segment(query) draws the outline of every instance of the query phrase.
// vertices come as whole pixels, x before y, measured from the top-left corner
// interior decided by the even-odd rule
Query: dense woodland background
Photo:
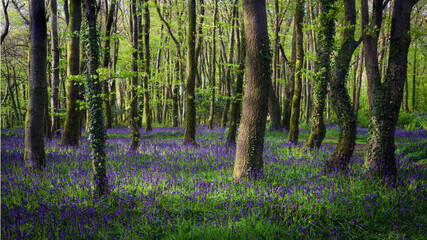
[[[188,12],[185,1],[148,1],[148,7],[150,23],[146,34],[149,38],[148,51],[144,50],[142,36],[144,36],[143,1],[137,1],[138,17],[141,21],[139,47],[141,51],[137,62],[139,78],[137,95],[142,97],[144,90],[141,79],[145,72],[149,71],[148,90],[150,97],[148,104],[153,125],[174,126],[173,99],[177,99],[177,120],[179,125],[183,125],[184,97],[184,85],[186,73],[187,33]],[[233,29],[240,29],[242,15],[241,11],[234,17],[232,1],[218,1],[217,20],[214,21],[215,2],[206,0],[197,4],[197,22],[200,33],[200,42],[197,61],[196,92],[197,124],[208,124],[212,89],[215,88],[214,125],[228,125],[221,121],[224,110],[229,110],[229,99],[235,92],[235,83],[238,67],[238,57]],[[132,66],[132,49],[131,1],[118,0],[114,4],[110,1],[98,1],[97,16],[102,63],[98,71],[105,87],[104,99],[108,99],[112,118],[107,122],[109,126],[127,125],[128,112],[130,107],[130,80],[133,73]],[[8,33],[2,44],[1,87],[2,98],[1,119],[2,128],[23,127],[27,109],[28,93],[29,10],[28,1],[6,0],[3,3],[2,30],[8,25]],[[292,57],[293,16],[295,12],[293,1],[267,1],[268,28],[273,57],[273,82],[275,93],[283,110],[291,79],[291,75],[288,65]],[[422,112],[427,110],[426,61],[426,11],[424,2],[420,1],[412,10],[411,19],[411,44],[409,49],[407,79],[405,83],[405,94],[401,111],[406,112]],[[57,1],[57,17],[58,61],[52,57],[54,27],[48,28],[47,88],[50,100],[54,88],[58,89],[58,106],[54,107],[48,100],[49,119],[57,115],[60,121],[53,131],[64,126],[66,108],[67,78],[67,44],[72,33],[67,28],[70,8],[69,1],[61,1]],[[320,2],[312,0],[307,0],[303,22],[304,48],[305,57],[303,67],[301,113],[300,118],[305,124],[309,122],[312,104],[319,26]],[[366,73],[362,56],[361,43],[352,56],[346,87],[354,105],[358,105],[358,124],[368,125],[368,103]],[[380,72],[385,71],[388,59],[392,1],[385,8],[379,42],[379,54]],[[335,55],[344,31],[344,6],[342,1],[336,1],[336,30],[332,56]],[[53,23],[55,16],[52,6],[54,1],[46,1],[46,14],[48,26]],[[361,36],[360,2],[356,1],[357,22],[355,29],[355,40]],[[326,106],[326,118],[332,122],[337,118],[331,109],[329,94]],[[138,106],[140,126],[146,124],[142,116],[143,104],[140,100]],[[78,102],[79,109],[85,110],[85,102],[83,96]],[[58,71],[58,77],[52,74],[52,63]],[[149,56],[148,69],[144,70],[147,52]],[[83,45],[79,59],[83,59],[86,51]],[[214,62],[212,56],[213,46],[216,52]],[[84,122],[85,114],[81,115]]]

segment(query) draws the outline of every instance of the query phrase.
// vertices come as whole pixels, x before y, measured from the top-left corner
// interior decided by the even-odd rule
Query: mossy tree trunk
[[[61,145],[66,146],[76,146],[79,144],[79,140],[81,129],[81,124],[80,123],[81,119],[79,98],[80,92],[80,36],[79,38],[80,32],[82,16],[81,4],[81,0],[70,0],[69,9],[70,13],[68,29],[72,34],[68,42],[67,51],[67,77],[66,86],[67,90],[66,95],[66,99],[67,106],[64,130],[61,141]]]
[[[210,109],[209,114],[208,127],[209,129],[213,129],[213,125],[215,110],[215,97],[216,91],[215,87],[216,77],[216,24],[218,16],[218,0],[215,0],[214,16],[214,20],[212,24],[213,25],[212,30],[212,49],[211,66],[210,68],[211,72],[210,76],[211,90],[211,94]]]
[[[235,94],[232,100],[231,107],[229,128],[227,136],[227,145],[235,144],[235,140],[237,131],[237,127],[240,122],[241,106],[243,95],[243,79],[245,71],[246,45],[245,32],[244,34],[243,26],[241,27],[242,31],[241,38],[239,36],[239,28],[236,28],[236,47],[237,51],[238,61],[237,75],[235,85]],[[236,27],[238,26],[237,22]]]
[[[111,70],[110,50],[111,40],[111,32],[113,24],[115,8],[116,4],[116,0],[112,0],[107,16],[106,21],[106,31],[105,35],[106,39],[104,47],[103,63],[103,67],[109,69],[109,73]],[[104,120],[106,128],[110,128],[112,127],[112,123],[111,102],[111,92],[109,89],[109,80],[107,79],[103,81],[103,91],[105,96],[103,100],[103,107],[105,110],[105,116]]]
[[[28,168],[36,168],[41,169],[46,166],[44,143],[44,112],[46,97],[46,80],[47,74],[46,70],[47,52],[47,31],[45,5],[45,0],[31,0],[29,9],[30,17],[30,47],[29,58],[30,58],[28,91],[29,95],[27,113],[25,127],[25,144],[24,159],[25,163]]]
[[[196,116],[195,99],[195,82],[197,71],[197,65],[195,53],[196,33],[196,5],[195,0],[189,0],[188,5],[188,31],[187,35],[188,39],[187,70],[188,74],[186,84],[186,101],[187,107],[185,117],[185,123],[184,144],[196,144],[195,139]]]
[[[410,40],[409,32],[410,28],[410,17],[412,8],[419,0],[396,0],[394,3],[391,24],[388,66],[383,81],[378,65],[378,48],[377,43],[382,21],[382,16],[385,5],[381,0],[374,0],[372,8],[372,18],[369,17],[368,3],[367,0],[362,0],[362,38],[364,45],[364,49],[366,56],[366,65],[368,84],[368,98],[371,122],[369,129],[369,135],[367,148],[367,152],[365,158],[365,167],[369,169],[372,175],[380,176],[384,178],[391,177],[393,180],[397,173],[397,169],[395,151],[395,133],[396,125],[403,96],[404,83],[407,76],[407,57]]]
[[[239,137],[237,145],[233,178],[236,182],[248,178],[258,178],[263,176],[263,148],[266,125],[266,119],[268,112],[268,98],[271,87],[271,56],[269,42],[265,1],[247,0],[243,0],[244,25],[247,44],[246,52],[247,72],[247,79],[243,109],[240,127]]]
[[[130,95],[130,101],[131,99],[130,108],[130,126],[129,126],[132,137],[132,141],[131,143],[130,150],[136,150],[138,146],[140,138],[140,133],[138,125],[138,97],[137,93],[138,79],[138,66],[137,62],[138,56],[138,18],[136,8],[136,0],[132,0],[131,7],[131,18],[132,26],[131,30],[133,51],[132,56],[132,71],[133,73],[131,79],[131,83],[129,87],[131,88]]]
[[[282,124],[283,128],[289,131],[290,129],[290,120],[292,109],[292,98],[294,93],[295,75],[296,50],[296,32],[294,27],[294,31],[292,37],[292,43],[291,62],[288,61],[284,52],[284,50],[282,46],[280,46],[280,49],[282,57],[282,62],[283,62],[287,65],[288,73],[288,80],[285,85],[284,90],[284,99],[283,116],[283,120]]]
[[[326,127],[324,121],[325,100],[327,92],[327,88],[330,77],[330,58],[334,42],[335,28],[335,17],[336,13],[335,6],[335,0],[321,0],[320,3],[321,7],[320,18],[320,29],[317,37],[318,41],[317,48],[317,61],[315,65],[316,73],[314,80],[313,95],[313,108],[311,120],[311,131],[306,143],[309,148],[320,147],[321,144],[326,134]]]
[[[145,22],[144,25],[144,44],[145,54],[144,69],[143,84],[144,94],[143,92],[144,100],[144,113],[145,129],[148,133],[148,131],[152,131],[152,126],[151,122],[152,120],[150,106],[150,99],[148,82],[150,78],[151,74],[150,67],[150,46],[149,42],[150,26],[150,15],[148,3],[148,0],[145,0],[143,17]]]
[[[297,0],[296,3],[294,22],[295,26],[296,36],[296,51],[295,74],[294,90],[293,94],[292,99],[289,136],[289,141],[294,144],[298,144],[299,126],[300,106],[302,86],[302,70],[304,62],[303,37],[302,26],[304,15],[304,10],[305,0]]]
[[[96,0],[84,0],[86,21],[87,49],[86,53],[87,59],[87,64],[85,78],[87,106],[88,110],[89,126],[88,132],[90,141],[91,151],[91,155],[93,170],[93,178],[95,189],[94,196],[102,196],[106,193],[108,182],[106,174],[106,168],[105,163],[106,157],[104,149],[105,145],[105,137],[106,135],[103,120],[103,111],[102,106],[103,102],[101,94],[102,94],[102,84],[99,80],[97,70],[100,63],[100,52],[98,44],[99,39],[96,22]]]
[[[332,107],[337,117],[338,122],[340,126],[340,135],[338,143],[330,160],[326,163],[325,170],[328,172],[339,170],[346,170],[350,159],[353,154],[355,143],[357,130],[355,113],[346,87],[346,77],[348,73],[352,56],[360,42],[354,40],[354,35],[356,24],[356,13],[354,0],[345,0],[344,2],[346,21],[343,23],[347,26],[343,33],[343,41],[339,49],[337,54],[330,84],[331,93]]]

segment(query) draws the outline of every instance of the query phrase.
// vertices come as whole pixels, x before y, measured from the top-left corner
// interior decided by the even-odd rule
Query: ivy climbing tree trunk
[[[188,31],[187,35],[188,39],[187,72],[188,74],[186,84],[186,101],[187,107],[185,117],[185,123],[184,144],[196,144],[195,139],[196,116],[195,99],[195,82],[197,71],[197,65],[195,53],[196,23],[196,5],[195,0],[188,0]]]
[[[327,87],[330,76],[330,58],[334,42],[335,28],[335,17],[336,13],[335,8],[335,0],[320,0],[321,9],[320,16],[320,29],[317,36],[318,40],[317,48],[317,62],[315,65],[316,71],[316,75],[314,79],[313,108],[311,122],[311,131],[306,144],[309,148],[320,147],[321,144],[326,134],[326,127],[324,121],[324,116],[325,102],[327,91]]]
[[[93,170],[93,179],[95,188],[94,192],[95,196],[102,196],[106,193],[108,182],[106,172],[105,160],[106,156],[104,151],[106,134],[103,122],[103,111],[102,107],[103,101],[101,96],[102,90],[102,86],[98,76],[97,70],[100,63],[99,48],[98,44],[99,38],[97,30],[95,9],[96,9],[96,0],[84,0],[85,8],[87,44],[87,49],[86,53],[87,59],[87,64],[85,78],[87,106],[88,110],[89,126],[88,132],[90,141],[91,150],[91,155]]]
[[[150,46],[149,42],[150,30],[150,15],[148,3],[148,0],[145,0],[144,9],[144,13],[143,15],[145,23],[144,24],[144,42],[145,54],[144,69],[143,84],[144,94],[143,92],[144,100],[144,111],[145,129],[148,133],[148,131],[152,131],[152,126],[151,122],[152,120],[150,108],[150,99],[148,82],[151,76],[150,65]]]
[[[25,144],[24,159],[25,163],[28,168],[36,168],[41,169],[46,166],[44,143],[44,110],[46,98],[46,80],[47,74],[46,70],[47,52],[47,31],[45,7],[45,0],[31,0],[29,9],[30,17],[30,47],[29,58],[30,58],[28,91],[29,95],[27,112],[25,126]]]
[[[395,130],[403,95],[404,82],[407,76],[407,57],[410,40],[409,32],[410,28],[410,20],[411,10],[418,0],[398,0],[394,1],[391,23],[389,54],[387,71],[383,81],[378,65],[378,38],[381,27],[383,10],[388,1],[374,0],[372,8],[372,17],[370,18],[367,0],[362,0],[362,37],[366,59],[366,68],[368,83],[368,98],[371,123],[369,127],[369,135],[365,160],[365,167],[369,169],[372,175],[382,176],[383,178],[390,177],[394,180],[397,173],[397,169],[395,151]]]
[[[103,67],[109,69],[109,72],[111,72],[110,55],[111,36],[111,32],[113,24],[115,8],[116,4],[116,0],[112,0],[107,16],[106,23],[106,31],[105,35],[106,41],[105,40],[104,50]],[[110,128],[112,127],[112,123],[111,102],[111,93],[109,89],[109,80],[107,79],[103,81],[103,91],[105,96],[103,100],[103,107],[105,110],[105,116],[104,120],[106,128]]]
[[[80,111],[79,97],[80,81],[79,75],[80,75],[80,32],[82,16],[81,5],[81,0],[70,0],[69,10],[70,14],[68,28],[71,34],[71,36],[68,42],[67,51],[67,79],[66,84],[67,92],[66,90],[67,108],[64,129],[61,141],[61,145],[66,146],[77,146],[79,143],[79,138],[81,129],[80,120],[81,116]]]
[[[241,40],[239,34],[238,21],[236,27],[236,47],[237,51],[238,61],[237,75],[235,85],[235,94],[232,100],[231,107],[229,128],[227,136],[227,144],[230,145],[235,143],[235,140],[237,131],[237,127],[240,121],[241,106],[243,90],[243,80],[245,69],[246,47],[246,43],[245,34],[242,25],[241,30],[242,28]]]
[[[216,24],[218,16],[218,0],[215,0],[214,16],[214,20],[212,24],[213,25],[212,30],[212,49],[211,66],[210,68],[211,72],[210,76],[211,90],[211,94],[210,109],[209,114],[208,127],[209,129],[213,129],[213,125],[215,110],[215,97],[216,91],[215,87],[216,77]]]
[[[353,154],[357,132],[356,119],[354,112],[346,86],[346,79],[350,66],[350,62],[353,54],[360,42],[354,40],[354,35],[356,24],[356,12],[354,0],[344,0],[345,15],[346,19],[344,23],[347,27],[342,34],[343,40],[337,54],[330,84],[331,93],[332,107],[337,117],[340,128],[340,134],[338,143],[331,158],[326,164],[325,169],[328,172],[332,172],[338,170],[346,170],[350,159]]]
[[[304,62],[303,37],[302,26],[304,15],[304,8],[305,0],[297,0],[296,4],[294,21],[296,34],[296,54],[295,71],[295,75],[294,90],[292,98],[292,107],[290,120],[289,141],[294,144],[298,144],[299,127],[300,105],[302,86],[302,70]]]
[[[238,142],[237,144],[233,177],[235,182],[248,178],[260,178],[263,174],[263,159],[262,161],[263,152],[264,138],[266,126],[266,119],[268,112],[268,99],[271,82],[271,58],[268,33],[265,0],[243,0],[244,25],[247,44],[246,54],[247,70],[247,79],[243,109]]]
[[[138,97],[137,93],[138,79],[138,67],[137,63],[138,55],[138,18],[136,8],[136,0],[132,0],[131,5],[131,23],[132,44],[133,48],[132,59],[132,72],[131,83],[129,87],[131,88],[130,95],[130,126],[129,126],[132,137],[132,141],[131,143],[130,150],[136,150],[138,146],[140,138],[140,133],[138,125]]]

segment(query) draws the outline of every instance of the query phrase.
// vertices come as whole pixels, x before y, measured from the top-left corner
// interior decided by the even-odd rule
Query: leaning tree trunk
[[[266,119],[268,112],[268,99],[271,82],[271,53],[270,53],[265,0],[258,1],[254,0],[243,0],[244,24],[245,32],[247,43],[246,55],[247,69],[247,80],[245,93],[245,97],[239,135],[236,152],[234,171],[233,177],[236,182],[247,177],[256,178],[262,177],[263,171],[263,148],[266,125]]]
[[[41,169],[46,166],[44,143],[44,110],[46,98],[45,94],[46,90],[46,80],[47,42],[47,30],[45,10],[45,0],[31,0],[29,9],[31,22],[30,23],[30,53],[29,51],[30,62],[28,91],[29,95],[25,129],[25,143],[24,160],[27,167],[31,168],[35,167]]]
[[[410,16],[412,8],[418,0],[406,1],[408,0],[396,0],[394,3],[391,23],[390,40],[390,52],[388,62],[388,66],[383,83],[378,66],[377,50],[378,32],[381,26],[383,5],[382,1],[374,1],[372,11],[372,19],[377,21],[370,22],[367,0],[362,0],[362,36],[366,58],[366,65],[368,84],[368,96],[370,111],[371,124],[369,128],[369,135],[367,148],[367,152],[365,158],[365,167],[369,169],[372,175],[382,176],[384,178],[391,177],[393,180],[397,173],[397,169],[395,151],[395,133],[396,125],[403,96],[404,83],[407,76],[407,56],[410,43],[410,38],[409,34],[410,26]]]
[[[105,143],[105,130],[103,122],[102,97],[101,99],[102,86],[97,73],[97,70],[100,63],[99,48],[98,44],[99,38],[96,23],[96,16],[95,12],[96,4],[95,0],[85,0],[85,13],[87,25],[87,50],[86,54],[87,58],[86,76],[85,83],[86,87],[87,103],[89,122],[89,127],[88,131],[91,148],[92,148],[91,155],[93,170],[93,179],[95,187],[94,195],[99,196],[103,196],[107,190],[108,180],[107,181],[105,161],[106,155],[104,151]]]
[[[321,144],[326,134],[326,128],[323,117],[324,113],[327,88],[330,76],[330,54],[331,56],[334,41],[335,29],[335,0],[320,0],[321,7],[320,20],[320,29],[317,36],[318,40],[317,48],[317,63],[315,64],[316,72],[316,77],[314,78],[313,107],[311,122],[311,132],[306,143],[309,148],[320,147]]]
[[[79,35],[81,24],[82,15],[81,8],[81,0],[70,0],[70,13],[68,29],[72,34],[69,40],[67,49],[67,80],[66,85],[67,89],[66,96],[67,109],[63,135],[62,134],[61,145],[66,146],[77,146],[79,143],[79,139],[81,128],[79,128],[81,119],[79,99],[80,90],[80,39]]]
[[[245,33],[242,27],[242,37],[243,38],[239,39],[239,30],[240,29],[236,28],[236,45],[238,60],[238,64],[237,75],[235,85],[235,94],[232,100],[231,107],[229,128],[227,138],[227,144],[230,145],[234,144],[236,136],[237,131],[237,127],[240,121],[241,106],[243,90],[243,80],[245,69],[246,48],[246,44]]]
[[[196,6],[195,0],[189,0],[188,5],[188,44],[187,67],[187,72],[188,74],[186,84],[186,101],[187,107],[185,117],[185,125],[184,144],[196,144],[195,139],[196,116],[195,99],[195,81],[197,69],[197,64],[195,55],[196,21],[196,12],[195,10]]]
[[[130,95],[131,102],[130,105],[130,126],[129,126],[132,137],[132,141],[131,143],[130,150],[136,150],[138,146],[140,138],[140,133],[138,125],[138,97],[137,93],[138,79],[138,67],[137,63],[138,55],[138,18],[136,8],[136,0],[132,0],[131,7],[131,16],[132,26],[131,30],[132,34],[132,44],[133,48],[132,59],[132,69],[133,75],[132,73],[130,88],[131,88]]]
[[[337,117],[340,128],[340,135],[338,143],[330,160],[326,163],[325,170],[328,172],[339,170],[346,170],[350,159],[353,154],[355,143],[357,130],[356,125],[356,118],[354,112],[346,86],[346,79],[350,66],[350,62],[353,54],[360,42],[356,42],[354,39],[354,35],[356,23],[356,13],[354,0],[344,0],[346,21],[345,24],[349,27],[344,30],[343,35],[343,42],[338,52],[335,62],[335,66],[333,70],[332,77],[330,84],[331,93],[332,107]]]
[[[300,105],[302,85],[302,70],[304,62],[303,37],[302,26],[304,15],[304,0],[297,0],[296,5],[295,19],[294,20],[296,35],[296,54],[295,73],[294,92],[292,98],[292,107],[290,120],[289,141],[294,144],[298,144],[299,127]]]

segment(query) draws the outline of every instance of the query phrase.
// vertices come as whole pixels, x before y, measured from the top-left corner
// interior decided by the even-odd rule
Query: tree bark
[[[138,67],[137,63],[138,55],[138,18],[136,8],[136,0],[132,0],[131,5],[131,13],[132,31],[131,29],[132,37],[132,44],[133,48],[132,59],[132,69],[133,75],[132,73],[130,88],[131,88],[130,95],[131,102],[130,111],[130,124],[129,128],[132,135],[132,140],[130,150],[136,150],[138,146],[140,138],[140,133],[138,125],[138,97],[137,93],[138,79]]]
[[[229,65],[231,64],[233,60],[234,44],[234,29],[235,21],[234,19],[237,13],[237,0],[235,0],[233,4],[232,23],[231,21],[232,28],[230,33],[230,37],[228,49],[227,62],[226,61],[227,66],[225,68],[225,74],[226,94],[227,94],[226,103],[222,114],[221,123],[221,127],[224,128],[226,127],[228,120],[228,116],[230,108],[231,100],[231,68],[233,68]]]
[[[79,99],[80,89],[79,85],[80,81],[80,39],[79,35],[81,24],[82,15],[81,6],[81,0],[70,0],[70,18],[68,28],[72,35],[69,40],[67,49],[67,79],[66,83],[67,93],[66,91],[67,107],[63,136],[62,134],[61,145],[66,146],[77,146],[79,143],[79,138],[81,130],[80,125],[80,108]]]
[[[360,54],[359,72],[357,78],[357,86],[355,100],[353,103],[354,106],[355,118],[357,122],[358,116],[359,106],[360,98],[360,94],[362,82],[363,69],[364,69],[363,65],[364,59],[364,54],[363,47],[361,47]]]
[[[89,127],[88,131],[92,152],[91,150],[91,155],[93,170],[93,179],[95,188],[94,192],[95,196],[103,196],[107,190],[108,182],[106,172],[105,160],[106,156],[104,151],[106,134],[103,122],[103,110],[101,106],[103,101],[101,97],[102,89],[102,85],[98,77],[97,70],[100,63],[99,48],[98,44],[99,38],[97,30],[96,17],[95,9],[96,5],[95,0],[85,0],[85,11],[86,21],[88,29],[87,38],[88,47],[87,52],[87,57],[86,78],[85,82],[87,91],[86,92],[87,105],[89,116]]]
[[[45,4],[44,0],[31,0],[29,9],[31,22],[30,23],[30,50],[29,54],[30,58],[28,91],[29,95],[25,129],[25,144],[24,159],[25,163],[28,168],[36,168],[41,169],[46,166],[46,162],[44,144],[44,110],[46,98],[46,80],[47,74],[46,70],[47,52],[47,28],[46,21]]]
[[[189,0],[188,5],[188,31],[187,35],[188,39],[187,69],[186,94],[186,101],[187,107],[185,117],[185,123],[184,144],[196,144],[195,137],[196,118],[195,99],[195,81],[197,69],[197,65],[195,53],[196,21],[196,5],[195,0]]]
[[[247,177],[256,179],[262,177],[263,173],[263,148],[266,125],[266,119],[268,112],[268,98],[271,87],[271,58],[268,33],[265,0],[256,1],[254,0],[243,0],[244,24],[245,32],[247,43],[246,53],[247,71],[247,80],[245,93],[245,97],[238,141],[237,145],[233,178],[236,182],[242,180]]]
[[[58,115],[59,113],[59,95],[58,97],[59,89],[59,53],[58,42],[57,19],[57,0],[51,0],[50,9],[51,7],[51,44],[52,66],[52,77],[51,100],[51,114],[52,112],[51,120],[52,124],[51,129],[52,134],[59,134],[60,128],[60,120]]]
[[[416,106],[416,85],[417,67],[417,55],[418,47],[417,43],[415,43],[414,56],[413,70],[412,81],[412,112],[415,112]]]
[[[216,24],[218,17],[218,0],[215,0],[214,16],[214,20],[212,24],[213,25],[212,30],[212,46],[211,69],[210,79],[211,85],[211,94],[210,109],[209,114],[208,127],[209,129],[213,129],[213,124],[215,112],[215,97],[216,91],[215,87],[216,77]]]
[[[9,29],[9,18],[7,9],[9,4],[9,0],[6,4],[5,1],[6,0],[2,0],[2,4],[4,15],[5,20],[5,24],[4,29],[1,35],[1,40],[0,44],[3,44],[3,42],[8,33]]]
[[[397,173],[397,169],[395,151],[395,130],[403,95],[403,90],[407,72],[407,57],[410,40],[409,32],[410,26],[410,17],[411,11],[417,0],[408,1],[404,0],[396,0],[394,3],[391,23],[390,40],[390,52],[388,62],[388,66],[383,82],[378,66],[378,52],[377,50],[378,34],[382,21],[382,14],[385,4],[380,0],[374,0],[372,10],[372,19],[370,22],[367,0],[362,0],[362,36],[366,58],[366,65],[368,84],[368,96],[370,111],[371,124],[369,128],[369,135],[364,166],[369,169],[371,174],[388,178],[394,179]]]
[[[110,57],[111,34],[111,30],[113,25],[114,15],[116,3],[116,0],[112,0],[106,19],[106,30],[105,37],[106,39],[104,47],[104,51],[103,66],[104,68],[108,68],[108,71],[111,72]],[[103,100],[103,107],[105,110],[105,116],[104,120],[106,128],[110,128],[112,127],[112,123],[111,102],[111,92],[109,89],[109,79],[107,79],[103,81],[103,92],[105,96]]]
[[[229,128],[227,136],[227,144],[231,145],[235,144],[235,140],[237,132],[237,127],[240,122],[241,107],[241,103],[243,98],[242,93],[243,95],[243,79],[245,71],[246,45],[245,33],[242,25],[242,29],[241,40],[239,37],[239,28],[236,28],[236,45],[238,60],[238,64],[237,75],[235,85],[235,94],[233,98],[231,107]]]
[[[354,41],[354,35],[356,23],[356,13],[354,0],[345,0],[344,4],[346,20],[344,23],[347,27],[343,33],[343,41],[339,49],[337,54],[330,84],[331,93],[332,107],[337,117],[338,122],[340,126],[340,135],[338,143],[330,160],[326,163],[325,170],[328,172],[332,172],[338,170],[347,170],[347,167],[354,150],[357,130],[355,114],[346,87],[346,79],[350,66],[350,62],[353,54],[361,41]]]
[[[326,127],[324,121],[325,100],[327,92],[327,88],[330,77],[330,57],[334,43],[335,27],[335,0],[320,0],[321,7],[320,20],[320,29],[318,35],[318,42],[316,70],[316,76],[314,79],[313,104],[313,108],[311,120],[311,132],[307,141],[306,145],[310,148],[318,147],[319,148],[326,134]]]
[[[150,99],[148,81],[149,80],[151,76],[150,65],[150,57],[151,59],[150,52],[149,38],[150,30],[150,14],[148,4],[148,0],[145,0],[144,9],[144,13],[143,15],[145,23],[144,24],[144,40],[145,54],[144,69],[143,84],[144,94],[143,92],[144,100],[144,111],[145,129],[147,132],[152,131],[152,126],[151,122],[152,120],[150,108]]]
[[[304,62],[303,37],[302,26],[304,15],[304,0],[297,0],[296,5],[296,9],[294,21],[296,34],[296,52],[295,75],[294,92],[292,98],[292,107],[290,120],[289,141],[294,144],[298,144],[299,127],[300,105],[302,85],[302,70]]]

